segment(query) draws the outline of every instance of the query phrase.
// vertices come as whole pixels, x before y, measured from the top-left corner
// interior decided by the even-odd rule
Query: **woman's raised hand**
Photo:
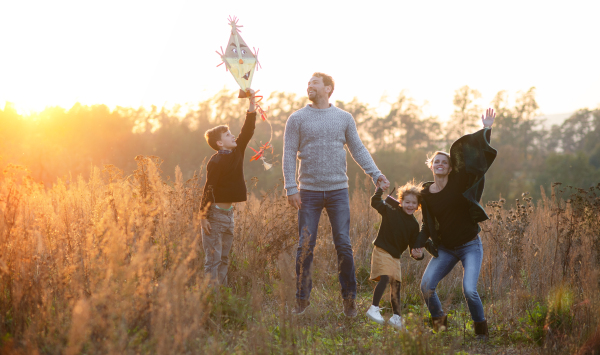
[[[491,128],[492,124],[493,125],[496,115],[496,114],[492,108],[489,108],[486,110],[485,117],[482,113],[482,122],[484,127],[487,128]]]

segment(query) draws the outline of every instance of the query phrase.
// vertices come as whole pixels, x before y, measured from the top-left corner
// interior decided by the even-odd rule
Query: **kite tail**
[[[256,108],[262,120],[268,123],[270,127],[270,137],[267,143],[260,147],[258,151],[251,147],[251,148],[256,154],[251,157],[250,161],[254,161],[260,159],[261,159],[266,170],[269,170],[273,165],[267,162],[264,156],[265,151],[269,149],[271,150],[271,153],[273,153],[273,148],[271,144],[273,134],[273,130],[271,122],[267,118],[267,112],[258,104],[264,97],[260,95],[256,95],[254,96],[259,99],[256,102]]]

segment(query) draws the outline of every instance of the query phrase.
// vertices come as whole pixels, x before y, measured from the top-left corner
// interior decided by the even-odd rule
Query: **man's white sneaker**
[[[380,312],[380,307],[373,305],[371,305],[369,309],[366,313],[366,316],[373,321],[379,324],[384,324],[385,321]]]
[[[402,318],[400,315],[395,314],[389,319],[388,323],[397,329],[402,330],[404,330],[405,329]]]

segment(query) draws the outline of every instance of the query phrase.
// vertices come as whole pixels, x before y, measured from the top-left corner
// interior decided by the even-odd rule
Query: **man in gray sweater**
[[[299,243],[296,258],[297,290],[295,307],[292,312],[298,315],[303,314],[310,303],[309,299],[312,287],[311,268],[319,221],[322,209],[326,209],[331,224],[334,244],[337,252],[339,280],[343,299],[344,314],[349,317],[355,317],[357,313],[355,300],[356,296],[356,279],[352,248],[349,235],[350,215],[346,154],[345,146],[347,146],[353,158],[372,179],[384,189],[389,187],[389,182],[381,173],[359,137],[354,119],[351,114],[330,104],[329,99],[334,89],[334,82],[331,76],[318,72],[313,74],[308,84],[308,98],[312,103],[292,114],[287,121],[284,136],[283,168],[288,202],[298,210]],[[300,161],[298,178],[299,186],[296,181],[296,158]]]

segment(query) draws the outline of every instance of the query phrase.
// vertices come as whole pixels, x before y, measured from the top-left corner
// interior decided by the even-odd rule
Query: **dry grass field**
[[[368,203],[374,187],[367,181],[351,195],[351,235],[357,268],[359,317],[349,320],[343,316],[334,249],[327,218],[322,218],[315,255],[314,288],[308,312],[298,319],[290,314],[294,299],[294,259],[297,236],[297,215],[288,205],[281,186],[275,186],[269,191],[255,191],[255,180],[249,180],[250,201],[236,206],[236,231],[228,287],[211,288],[203,277],[203,260],[197,207],[202,190],[202,171],[186,182],[177,168],[174,179],[160,179],[160,158],[138,156],[136,173],[128,177],[114,167],[94,168],[89,179],[67,177],[46,188],[32,180],[24,168],[9,165],[0,176],[0,353],[5,354],[353,354],[463,354],[467,353],[504,354],[591,354],[600,351],[600,185],[587,191],[558,184],[548,188],[538,202],[525,195],[519,201],[487,203],[491,220],[481,224],[485,255],[478,287],[490,326],[491,340],[483,345],[475,341],[469,313],[462,295],[460,265],[437,288],[449,316],[449,331],[433,335],[428,324],[429,315],[420,295],[419,283],[429,257],[419,263],[402,254],[403,313],[408,323],[407,333],[369,323],[364,314],[370,303],[374,283],[368,281],[370,255],[380,219]],[[389,299],[382,306],[390,308]]]

